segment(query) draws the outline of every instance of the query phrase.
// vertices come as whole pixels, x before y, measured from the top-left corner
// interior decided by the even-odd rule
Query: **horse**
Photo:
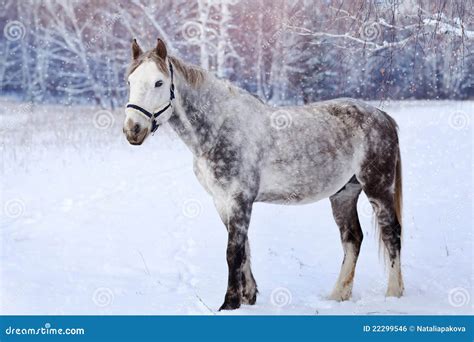
[[[193,154],[193,170],[199,182],[212,197],[218,213],[228,232],[226,256],[228,268],[228,282],[223,304],[219,310],[234,310],[245,304],[252,305],[256,303],[257,285],[251,269],[250,250],[248,232],[253,203],[303,204],[329,198],[334,218],[339,229],[344,255],[339,276],[329,299],[343,301],[351,297],[354,275],[363,236],[357,212],[357,199],[363,190],[373,207],[381,245],[389,268],[386,296],[401,297],[404,289],[400,261],[402,226],[402,175],[397,123],[387,113],[361,101],[348,98],[341,98],[300,106],[274,107],[265,103],[257,97],[223,79],[219,79],[209,72],[168,54],[165,42],[158,38],[155,48],[144,52],[134,38],[131,48],[132,59],[126,76],[129,87],[129,100],[126,106],[123,131],[130,145],[140,145],[162,125],[168,123]]]

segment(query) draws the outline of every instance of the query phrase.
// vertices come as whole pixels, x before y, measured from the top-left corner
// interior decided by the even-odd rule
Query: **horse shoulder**
[[[249,152],[244,146],[236,146],[230,143],[227,138],[221,138],[215,142],[214,147],[208,152],[194,158],[194,173],[203,187],[214,197],[220,197],[224,194],[231,194],[241,192],[245,192],[254,193],[258,192],[259,174],[256,162],[258,158],[257,156],[250,157],[249,154],[258,153],[253,151]]]

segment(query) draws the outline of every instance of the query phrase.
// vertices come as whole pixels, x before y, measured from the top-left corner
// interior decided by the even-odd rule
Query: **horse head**
[[[146,138],[152,133],[162,124],[168,120],[172,114],[172,102],[174,98],[173,69],[172,65],[168,60],[166,44],[159,38],[156,47],[153,49],[144,53],[134,38],[132,45],[132,61],[127,75],[127,79],[129,87],[129,100],[125,111],[126,113],[123,129],[125,135],[130,144],[135,145],[141,145]]]

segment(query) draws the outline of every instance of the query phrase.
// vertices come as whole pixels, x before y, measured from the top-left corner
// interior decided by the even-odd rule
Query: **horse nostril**
[[[140,126],[137,122],[133,127],[132,131],[136,134],[138,134],[140,131]]]

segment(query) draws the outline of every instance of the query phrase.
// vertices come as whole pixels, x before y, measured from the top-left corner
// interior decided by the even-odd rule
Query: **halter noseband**
[[[151,133],[154,133],[157,129],[159,125],[156,123],[156,119],[168,109],[171,107],[172,109],[172,100],[175,99],[173,76],[173,67],[171,63],[172,62],[169,62],[169,66],[171,82],[170,91],[170,99],[168,103],[165,107],[158,111],[153,113],[151,113],[145,109],[137,105],[130,103],[127,104],[126,108],[130,108],[134,109],[138,111],[149,119],[151,120],[152,127],[151,129]]]

